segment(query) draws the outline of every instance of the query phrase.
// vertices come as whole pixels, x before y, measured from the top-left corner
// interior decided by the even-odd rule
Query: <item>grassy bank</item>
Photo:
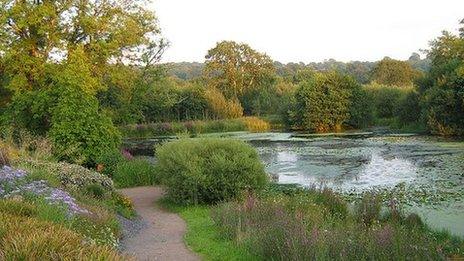
[[[129,199],[117,192],[110,178],[102,174],[78,165],[61,162],[57,162],[42,146],[34,149],[14,146],[5,142],[1,141],[0,184],[0,260],[123,260],[128,259],[117,252],[118,240],[121,234],[117,215],[121,215],[127,218],[134,216],[135,212]]]
[[[262,132],[270,130],[270,124],[262,119],[255,117],[242,117],[244,118],[217,120],[201,120],[181,122],[172,122],[156,123],[138,124],[122,126],[119,128],[125,138],[148,138],[152,137],[174,135],[182,133],[197,134],[205,133],[226,132],[241,131]]]
[[[208,206],[188,206],[175,204],[167,200],[162,200],[157,202],[163,207],[170,211],[177,213],[186,221],[188,228],[185,237],[185,241],[188,246],[206,260],[260,260],[257,256],[252,255],[244,246],[239,246],[232,240],[226,238],[222,235],[220,230],[211,217],[212,207]]]
[[[416,260],[427,259],[440,260],[450,258],[463,258],[464,244],[462,238],[454,237],[445,232],[432,231],[417,215],[404,213],[399,205],[375,195],[367,194],[352,207],[337,194],[329,190],[303,189],[271,185],[268,189],[258,194],[249,194],[241,200],[223,203],[215,206],[182,206],[165,201],[159,202],[162,206],[177,213],[187,222],[188,230],[185,240],[188,245],[207,260],[370,260],[409,259]]]

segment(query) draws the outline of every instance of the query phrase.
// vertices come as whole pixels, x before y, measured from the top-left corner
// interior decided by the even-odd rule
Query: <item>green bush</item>
[[[313,77],[300,83],[295,95],[296,105],[296,110],[292,113],[295,117],[295,128],[303,129],[317,132],[340,131],[343,124],[349,120],[349,113],[351,102],[352,91],[360,87],[353,79],[336,72],[330,72],[328,73],[315,73]]]
[[[112,177],[117,165],[121,162],[124,161],[124,158],[119,150],[109,150],[105,152],[104,152],[97,157],[96,161],[96,165],[101,164],[103,168],[101,172],[102,173],[110,177]]]
[[[188,139],[171,142],[163,145],[156,150],[156,155],[158,160],[157,167],[157,172],[163,184],[167,186],[168,196],[176,202],[183,203],[213,203],[236,198],[245,190],[261,189],[267,182],[267,177],[257,153],[251,146],[242,141],[227,139],[215,139]]]
[[[370,85],[366,86],[366,90],[371,98],[374,105],[375,113],[376,118],[391,118],[396,116],[401,101],[408,93],[413,90],[410,88],[379,85],[375,84]]]
[[[118,187],[131,187],[149,185],[153,185],[155,182],[155,167],[151,163],[144,159],[133,159],[120,162],[116,167],[115,171],[113,175],[113,179]]]
[[[101,151],[116,150],[121,142],[121,137],[118,130],[114,127],[110,118],[100,113],[99,110],[98,100],[94,97],[81,92],[77,89],[70,87],[59,88],[60,92],[58,97],[56,106],[51,110],[51,127],[48,135],[54,143],[55,153],[58,158],[73,163],[92,165],[95,163],[95,159],[100,155]]]
[[[51,176],[50,179],[57,179],[64,188],[74,190],[85,192],[87,186],[94,184],[102,186],[106,191],[110,191],[114,190],[113,181],[108,177],[102,174],[79,165],[62,162],[57,163],[33,160],[22,159],[21,166],[33,172],[39,170],[47,173]]]
[[[348,123],[351,126],[357,128],[362,128],[367,127],[373,123],[374,117],[374,105],[369,95],[365,89],[360,87],[354,89],[352,93],[350,111],[349,110],[350,117]]]

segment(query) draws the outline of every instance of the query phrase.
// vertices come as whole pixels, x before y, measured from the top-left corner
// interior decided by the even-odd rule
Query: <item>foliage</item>
[[[112,177],[118,164],[123,161],[124,161],[124,158],[121,152],[117,150],[107,150],[99,155],[96,159],[95,161],[97,165],[101,165],[103,169],[101,170],[101,174],[102,173],[109,177]]]
[[[373,101],[368,93],[365,88],[358,87],[353,89],[351,99],[351,104],[349,112],[350,116],[349,120],[347,123],[351,126],[357,128],[364,128],[370,126],[374,121],[374,105]]]
[[[241,260],[245,261],[252,260],[259,260],[259,258],[251,254],[246,247],[238,245],[232,240],[224,237],[221,233],[221,231],[212,219],[211,214],[212,207],[206,206],[182,206],[171,202],[167,200],[162,200],[158,202],[163,207],[178,214],[184,219],[187,224],[188,229],[185,235],[185,242],[194,252],[199,253],[204,260]]]
[[[374,108],[376,118],[391,118],[396,116],[401,102],[413,89],[409,88],[389,86],[374,84],[365,86],[367,92],[371,99]]]
[[[107,246],[101,246],[85,243],[84,238],[78,234],[61,226],[48,222],[40,221],[31,218],[5,214],[2,212],[0,215],[0,259],[11,260],[32,260],[36,259],[47,260],[51,259],[74,260],[92,259],[95,260],[122,260],[125,258],[120,255],[116,251]]]
[[[206,133],[224,132],[243,131],[261,132],[269,130],[270,127],[268,122],[256,117],[242,117],[244,118],[221,120],[208,120],[203,121],[199,120],[195,121],[154,123],[130,125],[119,127],[125,137],[136,138],[147,138],[159,136],[174,135],[181,133],[199,134]]]
[[[213,213],[213,218],[222,235],[228,239],[234,240],[238,245],[246,247],[250,253],[255,255],[264,260],[310,260],[314,259],[331,260],[357,260],[374,259],[378,260],[399,259],[443,259],[453,256],[461,257],[464,245],[462,240],[446,235],[442,236],[421,225],[417,216],[406,217],[391,207],[384,215],[380,213],[380,207],[373,197],[364,200],[357,207],[359,216],[347,211],[347,204],[337,194],[320,191],[316,189],[296,189],[290,195],[280,192],[273,192],[262,195],[250,195],[242,201],[224,203],[217,206]],[[339,203],[334,205],[345,206],[340,208],[332,208],[335,202]]]
[[[255,117],[244,117],[243,120],[245,124],[248,131],[255,132],[262,132],[269,131],[270,129],[270,124],[267,122],[259,118]]]
[[[85,45],[84,54],[89,60],[89,64],[93,65],[92,72],[99,77],[103,74],[108,61],[130,61],[134,63],[150,60],[166,45],[163,41],[158,42],[154,40],[159,33],[156,18],[153,13],[141,2],[112,1],[105,4],[97,5],[91,2],[82,3],[72,0],[45,3],[32,1],[18,2],[11,0],[1,0],[0,5],[0,33],[2,37],[0,43],[0,53],[4,53],[5,71],[9,78],[8,88],[17,91],[38,89],[43,87],[49,59],[55,59],[54,54],[71,53]]]
[[[271,59],[266,55],[258,52],[254,50],[246,44],[229,41],[223,41],[218,43],[215,47],[209,50],[205,58],[206,59],[204,73],[209,80],[212,86],[222,91],[225,96],[230,99],[240,99],[243,94],[259,85],[273,72],[274,68]]]
[[[397,110],[397,113],[399,121],[404,124],[421,123],[421,99],[420,94],[415,90],[409,92],[404,96],[403,96],[399,102],[399,106]]]
[[[71,164],[63,162],[56,163],[52,162],[39,161],[35,160],[28,160],[24,159],[26,160],[22,160],[20,164],[28,169],[33,170],[44,170],[55,177],[57,177],[63,187],[74,190],[85,190],[86,187],[93,184],[101,185],[105,190],[109,191],[113,190],[113,181],[108,177],[95,171],[86,168],[75,164]]]
[[[113,174],[113,179],[117,186],[123,188],[128,187],[143,186],[154,185],[156,180],[155,168],[153,164],[144,159],[134,159],[122,161],[118,163]]]
[[[188,139],[176,141],[164,144],[156,150],[157,164],[157,170],[161,183],[166,185],[169,198],[176,202],[181,203],[195,204],[202,203],[214,203],[239,197],[246,190],[259,190],[267,181],[267,176],[255,150],[253,148],[242,141],[226,139],[212,139]]]
[[[387,57],[382,60],[376,64],[371,73],[371,82],[374,82],[378,84],[390,86],[411,86],[416,78],[421,74],[418,71],[413,69],[411,65],[408,62],[395,60]]]
[[[240,103],[237,99],[233,99],[229,100],[225,98],[225,97],[220,91],[215,88],[210,88],[205,91],[205,97],[208,103],[208,106],[213,115],[214,119],[223,119],[238,118],[243,115],[243,109]]]
[[[349,112],[352,93],[353,89],[358,88],[357,83],[351,78],[335,72],[328,73],[317,73],[311,78],[300,83],[295,95],[296,103],[295,112],[291,112],[296,120],[295,127],[318,132],[326,132],[332,130],[341,130],[342,124],[349,120]]]
[[[426,75],[425,79],[421,80],[420,85],[423,96],[423,100],[424,116],[430,131],[434,134],[445,135],[464,135],[464,105],[464,34],[454,35],[448,32],[444,32],[442,36],[438,38],[431,43],[431,49],[428,53],[428,57],[431,61],[430,73]]]

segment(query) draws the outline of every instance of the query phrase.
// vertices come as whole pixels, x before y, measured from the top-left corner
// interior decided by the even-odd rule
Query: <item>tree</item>
[[[296,120],[294,127],[317,132],[325,132],[333,130],[337,131],[341,130],[343,124],[349,120],[350,116],[349,112],[351,103],[352,91],[360,86],[350,77],[343,75],[337,72],[334,71],[325,73],[316,73],[312,78],[300,83],[295,95],[296,105],[293,114]]]
[[[385,85],[402,87],[405,86],[411,86],[415,80],[420,74],[417,70],[413,69],[409,63],[402,61],[395,60],[387,57],[376,64],[371,73],[371,81],[376,83]]]
[[[464,32],[464,21],[461,21],[462,26],[459,35],[454,35],[446,31],[439,37],[431,43],[431,48],[428,52],[428,57],[431,61],[430,71],[425,78],[421,80],[420,89],[423,96],[423,100],[424,116],[430,131],[435,134],[444,135],[464,135]]]
[[[119,142],[119,134],[109,118],[101,112],[96,95],[108,87],[108,79],[117,75],[107,73],[117,65],[133,65],[143,67],[139,75],[141,79],[149,78],[145,74],[160,57],[166,44],[159,36],[159,29],[153,12],[148,9],[143,1],[97,0],[59,0],[55,1],[43,0],[0,0],[0,56],[3,85],[13,94],[9,104],[8,123],[19,128],[25,128],[37,134],[50,136],[60,157],[67,160],[77,162],[81,156],[84,163],[92,163],[98,152],[102,152],[106,149],[115,149]]]
[[[164,41],[153,41],[159,33],[155,16],[146,7],[143,2],[110,0],[101,1],[95,0],[60,0],[56,1],[40,0],[26,0],[22,1],[10,0],[0,0],[0,54],[3,58],[6,65],[5,71],[9,78],[9,88],[15,92],[42,88],[47,84],[44,80],[47,66],[51,61],[58,62],[66,58],[68,54],[74,50],[81,48],[92,66],[92,73],[97,76],[102,76],[109,62],[142,63],[147,62],[156,57],[165,46]],[[100,84],[93,87],[101,87]]]
[[[246,44],[229,41],[223,41],[218,43],[215,47],[209,50],[206,56],[206,61],[204,71],[204,75],[208,80],[211,86],[222,91],[226,98],[231,99],[240,99],[246,92],[257,88],[266,81],[268,77],[272,77],[274,73],[274,68],[272,60],[265,54],[260,53],[252,49]]]

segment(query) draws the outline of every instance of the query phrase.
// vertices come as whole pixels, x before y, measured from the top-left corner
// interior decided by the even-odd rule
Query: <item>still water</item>
[[[296,183],[305,186],[327,186],[349,195],[356,195],[368,190],[375,190],[381,193],[392,193],[397,197],[407,206],[407,210],[412,210],[419,213],[430,225],[438,229],[446,229],[455,234],[464,236],[464,142],[442,140],[431,137],[405,136],[368,136],[312,136],[301,138],[294,137],[292,133],[266,133],[262,134],[234,133],[229,136],[249,141],[257,150],[268,172],[279,175],[279,183]]]
[[[280,183],[294,183],[306,186],[328,186],[350,197],[355,197],[364,191],[373,190],[387,195],[391,193],[406,206],[407,211],[412,210],[419,213],[429,225],[438,229],[445,229],[454,234],[464,236],[464,142],[444,140],[431,137],[425,137],[401,135],[393,136],[352,135],[325,136],[311,135],[302,137],[291,133],[264,133],[258,134],[238,132],[234,133],[211,134],[206,136],[224,136],[245,140],[256,148],[268,172],[278,175]]]

